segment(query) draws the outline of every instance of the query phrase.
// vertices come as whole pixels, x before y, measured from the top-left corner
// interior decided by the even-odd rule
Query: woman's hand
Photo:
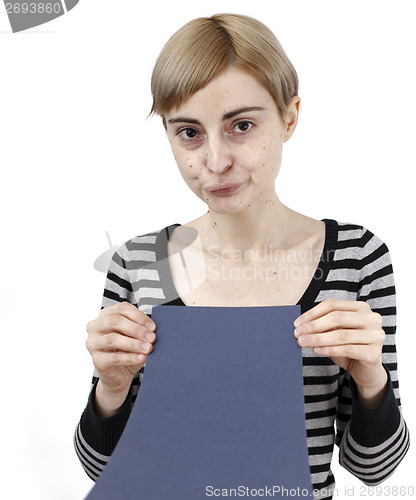
[[[94,365],[98,373],[99,381],[96,390],[95,398],[96,410],[102,417],[112,416],[123,403],[128,393],[133,377],[137,371],[141,369],[146,361],[147,354],[151,353],[156,336],[154,332],[156,325],[147,315],[140,311],[133,305],[127,302],[124,302],[102,309],[98,317],[87,324],[88,337],[86,343],[87,348],[92,356]]]
[[[387,374],[382,365],[382,348],[385,338],[385,334],[382,328],[382,318],[380,314],[373,312],[367,303],[360,301],[334,300],[325,300],[299,317],[295,322],[295,334],[301,347],[312,347],[316,354],[331,357],[335,364],[349,372],[357,385],[359,397],[362,404],[369,408],[374,408],[378,406],[382,399],[387,380]]]

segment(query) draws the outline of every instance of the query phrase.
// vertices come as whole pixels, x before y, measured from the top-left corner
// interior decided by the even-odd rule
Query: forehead
[[[166,118],[169,119],[179,114],[182,116],[199,116],[203,115],[216,116],[221,116],[235,109],[252,106],[267,108],[274,105],[273,98],[265,88],[254,78],[245,71],[235,68],[229,68],[215,78],[204,87],[190,97],[181,105],[172,109],[166,114]]]

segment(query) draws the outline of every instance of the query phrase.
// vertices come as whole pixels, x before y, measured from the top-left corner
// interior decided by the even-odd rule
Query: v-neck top
[[[337,238],[337,225],[336,221],[329,219],[323,219],[325,226],[325,235],[324,244],[319,263],[312,279],[297,304],[301,306],[301,311],[303,312],[313,307],[319,292],[327,277],[336,248]],[[164,262],[161,271],[165,286],[171,293],[175,297],[164,304],[166,305],[187,306],[184,302],[175,288],[168,260],[167,242],[174,229],[182,225],[178,224],[174,224],[167,227],[157,235],[156,246],[157,261]]]
[[[386,339],[383,347],[382,360],[389,379],[383,403],[377,409],[368,410],[359,404],[354,381],[348,372],[340,368],[328,357],[315,354],[311,348],[302,348],[306,433],[312,484],[320,499],[331,499],[335,483],[330,466],[335,442],[340,447],[340,464],[367,484],[378,484],[392,473],[409,448],[409,434],[400,410],[400,403],[395,336],[396,330],[396,308],[393,270],[387,246],[369,230],[359,225],[325,219],[325,240],[321,258],[313,278],[298,302],[303,312],[327,299],[366,301],[373,311],[381,315]],[[184,306],[175,288],[169,264],[167,245],[169,237],[179,224],[173,224],[158,231],[135,237],[124,244],[115,252],[107,274],[102,307],[112,306],[124,301],[134,304],[147,315],[151,315],[153,306],[164,304]],[[104,468],[126,424],[140,387],[145,367],[135,374],[127,399],[116,415],[108,419],[101,418],[95,414],[94,393],[98,378],[94,376],[91,394],[75,435],[75,445],[82,464],[90,477],[96,479]]]

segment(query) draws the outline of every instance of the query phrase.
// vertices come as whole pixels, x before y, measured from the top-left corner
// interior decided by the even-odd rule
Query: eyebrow
[[[242,107],[224,114],[222,118],[224,120],[230,119],[239,114],[252,111],[263,111],[265,108],[257,106],[245,106],[247,107]],[[177,117],[169,120],[168,121],[169,124],[178,123],[188,123],[200,125],[200,122],[196,119],[184,117]]]

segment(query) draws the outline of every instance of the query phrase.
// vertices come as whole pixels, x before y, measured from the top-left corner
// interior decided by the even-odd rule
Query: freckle
[[[214,221],[214,225],[217,225],[216,221],[215,223]]]
[[[190,168],[192,168],[192,165],[189,165]]]

